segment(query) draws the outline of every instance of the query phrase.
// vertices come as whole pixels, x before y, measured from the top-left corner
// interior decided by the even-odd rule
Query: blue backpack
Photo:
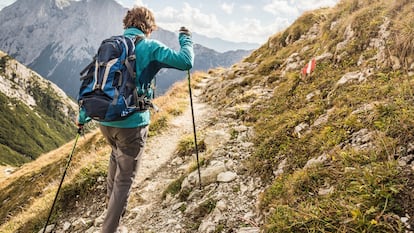
[[[135,80],[136,78],[135,52],[135,45],[143,38],[139,37],[133,39],[123,36],[114,36],[110,38],[102,41],[97,53],[91,63],[81,71],[81,86],[79,92],[78,101],[80,108],[84,109],[87,116],[98,121],[114,121],[123,120],[135,112],[147,110],[151,104],[146,95],[138,96]]]

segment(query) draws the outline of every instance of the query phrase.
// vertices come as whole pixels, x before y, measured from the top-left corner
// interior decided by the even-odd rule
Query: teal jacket
[[[136,28],[129,28],[125,30],[124,35],[132,38],[138,36],[140,36],[144,38],[137,44],[135,49],[136,61],[136,73],[137,77],[136,82],[138,92],[142,92],[150,85],[152,80],[161,68],[173,68],[181,70],[188,70],[192,68],[194,61],[193,43],[191,37],[185,34],[179,34],[180,51],[176,51],[168,47],[162,43],[156,40],[146,38],[143,32]],[[150,123],[150,111],[145,111],[143,112],[137,112],[125,119],[120,121],[104,122],[99,123],[106,126],[121,128],[132,128],[145,126]],[[82,124],[88,121],[83,110],[80,110],[78,122]]]

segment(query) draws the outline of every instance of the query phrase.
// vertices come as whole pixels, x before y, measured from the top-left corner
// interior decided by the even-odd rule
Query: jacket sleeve
[[[181,70],[188,70],[192,68],[194,63],[194,57],[193,44],[192,40],[190,36],[184,34],[180,34],[179,37],[180,50],[176,51],[170,48],[159,42],[157,44],[153,54],[155,60],[163,64],[163,67],[171,68],[175,68]]]
[[[80,124],[85,124],[89,122],[92,119],[86,116],[86,112],[82,106],[79,110],[79,113],[77,122]]]

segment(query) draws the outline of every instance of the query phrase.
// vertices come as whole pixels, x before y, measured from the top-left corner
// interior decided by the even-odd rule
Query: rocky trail
[[[263,219],[257,210],[257,200],[259,195],[264,189],[264,184],[257,178],[249,176],[243,162],[249,157],[252,144],[249,140],[252,130],[233,118],[231,112],[220,112],[211,108],[209,104],[202,102],[202,91],[215,77],[205,77],[193,91],[194,109],[197,131],[197,135],[202,135],[198,141],[203,140],[206,146],[206,150],[198,154],[203,162],[201,166],[201,179],[202,187],[200,188],[196,166],[196,155],[181,157],[175,154],[179,141],[186,135],[193,135],[191,108],[187,108],[183,114],[173,119],[168,130],[161,134],[148,139],[145,152],[141,160],[139,169],[129,199],[127,211],[121,222],[118,232],[145,233],[217,232],[258,233]],[[92,233],[99,232],[105,212],[104,194],[105,190],[105,180],[102,176],[94,194],[90,196],[90,200],[79,200],[72,214],[65,219],[59,220],[54,230],[56,232],[83,232]],[[181,186],[177,193],[165,193],[166,188],[174,182]]]

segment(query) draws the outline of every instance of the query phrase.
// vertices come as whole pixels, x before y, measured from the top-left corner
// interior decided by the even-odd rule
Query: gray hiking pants
[[[102,227],[102,233],[115,233],[119,224],[121,216],[126,208],[131,186],[135,177],[140,158],[143,152],[148,132],[148,126],[135,128],[117,128],[104,126],[100,125],[100,130],[112,148],[109,164],[107,180],[107,197],[109,201],[107,207],[107,212]]]

